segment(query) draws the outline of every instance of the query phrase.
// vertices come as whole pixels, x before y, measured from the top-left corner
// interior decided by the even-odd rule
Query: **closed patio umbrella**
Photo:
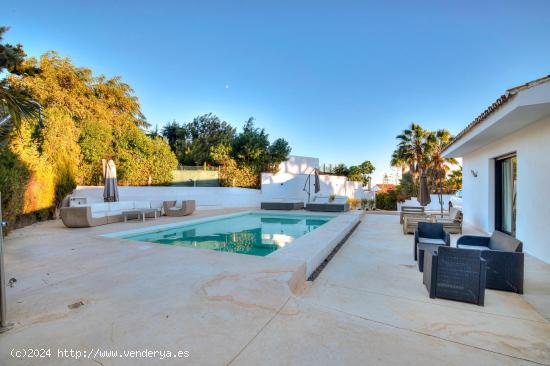
[[[319,170],[317,169],[315,169],[314,174],[314,192],[316,193],[320,192],[320,185],[319,174]]]
[[[421,206],[427,206],[431,201],[429,189],[428,187],[427,176],[423,173],[420,178],[420,183],[418,197],[417,199]]]
[[[119,197],[117,183],[116,166],[113,160],[109,160],[105,168],[104,177],[105,176],[103,197],[105,202],[115,202],[119,200]]]

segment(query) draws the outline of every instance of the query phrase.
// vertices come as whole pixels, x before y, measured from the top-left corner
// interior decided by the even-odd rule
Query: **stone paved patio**
[[[249,365],[268,364],[341,365],[436,365],[489,365],[550,364],[550,329],[548,305],[550,301],[550,266],[528,256],[526,266],[526,295],[487,290],[485,307],[429,298],[412,258],[412,236],[401,235],[397,216],[369,214],[313,284],[309,283],[299,294],[289,289],[289,275],[303,264],[250,256],[98,238],[97,234],[136,227],[142,223],[117,224],[82,230],[65,229],[60,222],[45,222],[14,232],[5,243],[8,275],[19,280],[8,293],[10,319],[17,324],[12,330],[0,335],[0,364],[12,365],[98,365],[152,364]],[[165,360],[108,358],[94,359],[12,359],[10,349],[30,347],[130,350],[188,350],[190,358]],[[164,218],[146,225],[171,222],[176,219]],[[67,306],[81,301],[85,305],[72,309]],[[211,215],[215,212],[198,212],[197,215]]]

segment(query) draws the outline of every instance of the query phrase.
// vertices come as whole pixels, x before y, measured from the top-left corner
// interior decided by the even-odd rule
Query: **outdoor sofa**
[[[436,214],[432,214],[434,222],[443,224],[445,230],[452,234],[462,234],[462,227],[463,215],[461,210],[454,207],[451,207],[448,214],[444,215]]]
[[[163,201],[163,207],[165,215],[171,217],[178,217],[190,215],[194,212],[196,208],[196,204],[195,200],[181,200],[175,201]]]
[[[279,199],[275,198],[268,201],[261,202],[261,209],[266,210],[299,210],[304,208],[304,202],[300,200],[296,199]]]
[[[61,218],[64,225],[71,228],[90,227],[124,221],[123,211],[128,211],[140,209],[153,209],[162,210],[162,201],[120,201],[116,202],[102,202],[86,204],[79,204],[69,207],[62,207],[60,211]]]
[[[478,236],[463,236],[458,239],[457,244],[457,248],[470,249],[481,251],[481,257],[487,261],[487,279],[486,284],[487,288],[515,292],[521,294],[523,293],[524,276],[524,254],[522,250],[523,245],[521,241],[511,236],[499,231],[494,231],[490,237]]]
[[[430,298],[442,298],[472,303],[483,306],[484,302],[487,274],[487,263],[485,259],[481,257],[479,250],[468,250],[443,246],[434,251],[426,251],[424,258],[424,262],[423,281],[429,293]]]
[[[412,213],[408,213],[403,216],[403,234],[412,234],[414,233],[419,222],[439,223],[442,224],[445,230],[452,234],[462,234],[462,211],[452,207],[450,213],[442,216],[439,214],[427,214],[423,213],[419,214]]]
[[[347,201],[347,196],[335,196],[334,200],[330,201],[329,197],[325,196],[316,196],[311,203],[306,203],[305,209],[311,211],[336,212],[342,212],[349,211],[350,207]]]
[[[403,224],[404,220],[405,215],[413,215],[417,216],[419,215],[424,216],[425,208],[422,206],[401,206],[400,217],[400,224]]]

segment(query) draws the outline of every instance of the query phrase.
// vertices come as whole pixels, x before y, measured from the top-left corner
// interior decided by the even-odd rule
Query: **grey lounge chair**
[[[282,199],[273,199],[273,200],[261,202],[261,209],[266,210],[296,210],[303,209],[304,205],[303,201],[288,199],[290,200]]]
[[[311,211],[334,212],[342,212],[349,211],[350,207],[347,201],[347,197],[343,196],[336,196],[333,201],[329,201],[329,197],[323,196],[315,196],[313,203],[306,203],[305,209]]]
[[[511,236],[495,230],[491,237],[475,236],[462,236],[457,241],[457,248],[481,250],[481,256],[487,261],[487,288],[514,292],[522,294],[524,285],[524,253],[521,251],[523,246],[521,241]]]
[[[191,215],[195,211],[196,205],[195,200],[184,200],[180,201],[163,201],[163,207],[165,215],[171,217],[177,217]]]
[[[486,261],[482,258],[479,250],[467,250],[442,246],[436,251],[426,252],[424,262],[423,282],[429,292],[430,298],[443,298],[472,303],[482,306],[484,305],[484,301],[486,282]]]

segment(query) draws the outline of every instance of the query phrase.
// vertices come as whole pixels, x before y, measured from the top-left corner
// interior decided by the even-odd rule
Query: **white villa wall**
[[[548,160],[550,156],[550,116],[546,118],[464,156],[463,161],[463,209],[465,222],[487,232],[492,232],[494,228],[495,217],[494,213],[495,193],[494,158],[508,153],[517,152],[517,200],[516,237],[524,242],[524,250],[549,263],[550,263],[550,202],[547,195],[550,190],[550,164]],[[477,178],[472,175],[471,170],[477,172]]]
[[[118,186],[120,201],[132,200],[145,201],[157,201],[191,199],[196,201],[198,210],[238,207],[259,207],[261,200],[261,191],[256,189],[251,189],[231,187],[185,187],[163,186]],[[86,197],[88,202],[103,202],[103,186],[79,186],[73,192],[72,197]]]
[[[318,158],[298,156],[290,155],[287,161],[280,163],[278,173],[299,174],[310,174],[315,168],[319,168],[319,160]]]
[[[307,203],[307,194],[303,189],[310,174],[297,174],[279,173],[275,174],[267,173],[262,173],[261,178],[261,182],[262,196],[266,199],[274,198],[281,199],[285,198],[303,200]],[[314,176],[312,175],[309,183],[311,194],[311,198],[316,195],[328,196],[332,194],[358,198],[363,198],[365,194],[363,190],[360,182],[355,182],[347,181],[347,178],[343,176],[321,175],[319,177],[321,191],[315,195],[314,190]]]
[[[439,203],[439,199],[437,194],[430,194],[431,201],[432,202],[425,207],[426,210],[433,210],[438,211],[442,208]],[[407,200],[402,203],[398,203],[397,209],[399,212],[402,206],[420,206],[420,205],[416,197],[410,198],[412,199]],[[443,206],[444,210],[448,210],[449,201],[452,195],[444,194],[443,197]]]

